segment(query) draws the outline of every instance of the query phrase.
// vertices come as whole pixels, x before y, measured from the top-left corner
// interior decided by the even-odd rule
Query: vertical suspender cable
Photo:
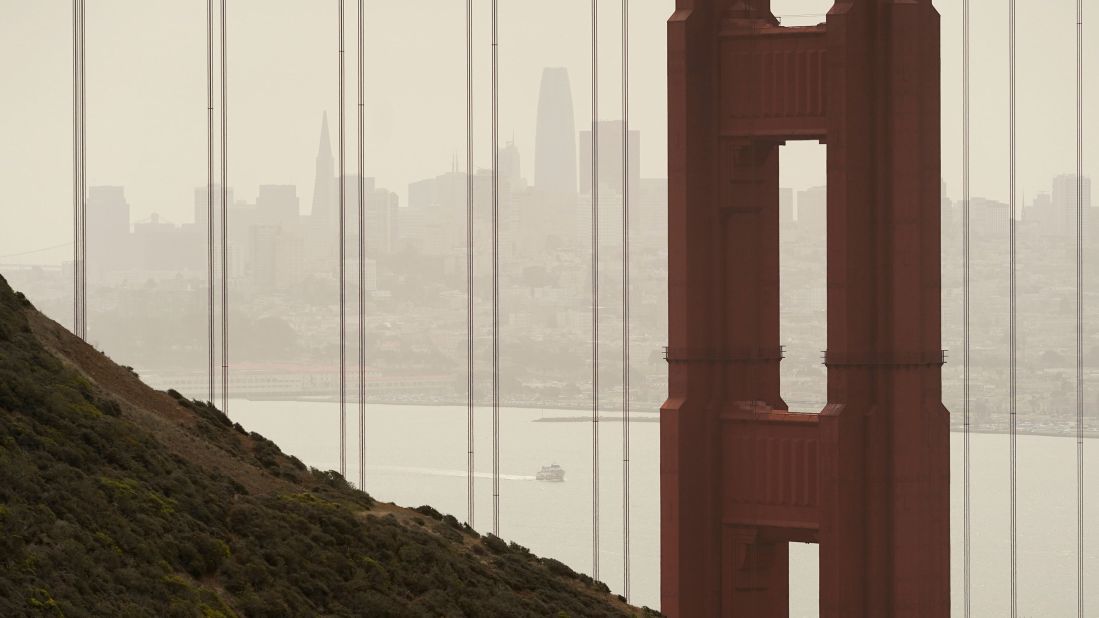
[[[963,452],[963,597],[965,618],[971,618],[971,515],[970,442],[971,425],[970,414],[970,134],[970,68],[970,0],[963,0],[963,135],[962,177],[963,279],[963,428],[964,433]]]
[[[339,186],[338,190],[339,200],[338,224],[339,230],[338,246],[339,256],[339,380],[339,468],[341,476],[346,477],[346,247],[346,218],[345,135],[345,66],[344,59],[345,11],[344,0],[339,0],[338,5],[338,38],[339,76],[338,115],[339,135],[338,142]]]
[[[229,274],[228,261],[228,215],[229,203],[228,194],[227,93],[227,0],[220,0],[220,23],[221,49],[220,64],[221,98],[221,189],[222,193],[221,216],[221,302],[222,337],[221,342],[222,376],[222,412],[229,415],[229,331],[228,278]]]
[[[80,60],[80,0],[73,0],[73,334],[81,336],[80,309],[80,276],[79,272],[80,254],[80,214],[81,192],[80,120],[80,76],[79,72]]]
[[[208,401],[212,406],[215,401],[215,280],[214,184],[214,29],[213,0],[207,0],[207,154],[207,229],[208,323],[208,356],[207,360],[208,380]]]
[[[630,596],[630,436],[630,232],[630,181],[629,106],[629,0],[622,0],[622,104],[623,200],[622,223],[623,228],[622,313],[622,372],[623,394],[622,410],[623,478],[623,593],[628,602]]]
[[[1076,296],[1076,425],[1077,451],[1076,455],[1077,507],[1077,591],[1078,617],[1083,618],[1084,614],[1084,447],[1084,378],[1083,367],[1084,359],[1083,336],[1083,263],[1084,241],[1083,232],[1084,216],[1083,193],[1084,189],[1083,176],[1083,0],[1077,0],[1076,39],[1076,119],[1077,127],[1076,162],[1077,166],[1076,181],[1076,233]]]
[[[86,26],[86,9],[85,0],[80,0],[80,113],[81,117],[80,128],[81,153],[80,158],[81,170],[80,215],[80,284],[81,288],[80,297],[80,308],[81,338],[87,340],[87,192],[86,155],[87,151],[86,94]]]
[[[365,177],[366,173],[365,128],[366,124],[365,109],[363,101],[365,86],[363,68],[365,60],[363,28],[365,15],[363,0],[358,0],[358,488],[366,491],[366,190]]]
[[[598,0],[592,0],[592,144],[591,229],[592,253],[591,281],[592,291],[591,311],[592,315],[592,449],[593,495],[592,531],[593,539],[593,578],[599,580],[599,409],[599,381],[598,377],[599,361],[598,351],[599,301],[599,185],[598,66]]]
[[[466,327],[467,343],[467,374],[466,378],[467,396],[467,524],[474,526],[475,501],[474,490],[475,459],[474,414],[474,329],[473,234],[473,160],[472,111],[472,56],[473,52],[472,33],[472,21],[473,17],[472,0],[466,0],[465,48],[466,56],[466,247],[467,322]]]
[[[1009,159],[1009,349],[1009,421],[1010,479],[1010,577],[1011,617],[1016,618],[1018,614],[1017,543],[1017,428],[1016,307],[1016,162],[1015,57],[1016,51],[1015,0],[1009,0]]]
[[[499,358],[499,326],[498,322],[499,300],[498,245],[499,229],[499,153],[498,142],[499,120],[498,87],[499,81],[498,50],[498,0],[492,0],[492,177],[492,212],[491,216],[492,234],[492,395],[493,417],[493,533],[499,537],[500,531],[499,521],[500,509],[500,435]]]

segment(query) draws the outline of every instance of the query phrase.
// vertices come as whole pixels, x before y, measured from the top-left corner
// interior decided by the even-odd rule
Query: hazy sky
[[[135,221],[156,212],[176,223],[192,220],[193,189],[206,181],[205,3],[200,0],[89,0],[87,11],[88,184],[125,185]],[[309,208],[321,113],[328,111],[335,132],[337,100],[336,0],[229,0],[229,172],[237,197],[252,201],[261,183],[296,183],[304,208]],[[4,93],[0,118],[0,172],[4,201],[0,209],[0,257],[70,241],[72,189],[71,2],[67,0],[0,0],[0,71]],[[464,167],[464,4],[461,0],[367,1],[366,173],[404,197],[408,182],[449,170],[455,157]],[[516,138],[527,177],[532,176],[535,116],[541,70],[547,65],[569,68],[578,129],[591,122],[590,0],[500,0],[500,140]],[[1047,187],[1050,176],[1074,169],[1074,62],[1075,2],[1018,2],[1018,127],[1020,193],[1029,196]],[[976,195],[1007,199],[1007,3],[1000,0],[973,0],[973,190]],[[665,176],[665,24],[674,0],[631,1],[631,123],[642,132],[642,174]],[[961,0],[938,1],[943,18],[944,176],[954,197],[960,188]],[[477,166],[489,164],[489,1],[477,0],[475,90]],[[601,118],[620,118],[619,2],[602,0]],[[823,147],[787,148],[782,183],[801,188],[823,183]],[[354,12],[357,2],[348,0],[348,168],[355,169]],[[774,0],[776,15],[823,14],[832,3],[826,0]],[[1097,44],[1088,42],[1088,100],[1096,101]],[[63,248],[0,262],[56,262],[68,255]],[[1086,155],[1091,176],[1099,165],[1099,146],[1091,139]],[[1096,113],[1090,113],[1087,134],[1095,135]],[[1094,14],[1099,0],[1086,0],[1086,10]]]

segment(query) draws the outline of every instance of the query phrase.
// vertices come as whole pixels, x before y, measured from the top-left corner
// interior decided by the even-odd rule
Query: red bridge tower
[[[771,13],[769,0],[679,0],[669,24],[670,309],[669,398],[661,412],[662,608],[669,616],[760,618],[788,615],[788,543],[809,541],[820,545],[820,612],[829,618],[944,617],[949,616],[949,416],[941,401],[940,274],[940,102],[939,17],[930,0],[837,0],[821,26],[783,28]],[[779,145],[798,138],[827,143],[828,203],[827,223],[828,403],[818,414],[791,414],[781,396],[779,310]]]

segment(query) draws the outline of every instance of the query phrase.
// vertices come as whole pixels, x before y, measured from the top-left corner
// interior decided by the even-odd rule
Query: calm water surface
[[[578,411],[501,409],[501,442],[500,533],[541,555],[554,557],[583,572],[592,571],[592,436],[590,423],[534,422],[541,417],[577,417]],[[1076,562],[1075,439],[1021,436],[1018,441],[1020,616],[1075,616]],[[407,506],[430,504],[463,520],[466,516],[466,411],[464,407],[369,405],[367,412],[367,490],[375,497]],[[972,580],[974,616],[994,618],[1009,614],[1009,467],[1007,435],[973,435],[972,440]],[[635,604],[659,606],[659,518],[658,423],[631,422],[630,510],[631,598]],[[330,403],[237,401],[231,402],[232,417],[251,431],[258,431],[311,466],[329,470],[338,468],[338,405]],[[622,430],[619,422],[601,422],[600,427],[600,576],[616,593],[622,590]],[[476,529],[492,531],[491,409],[479,409],[476,418]],[[817,547],[797,544],[791,547],[791,616],[816,617]],[[962,435],[953,433],[953,557],[954,615],[962,616]],[[1099,534],[1099,445],[1091,439],[1086,444],[1086,474],[1091,498],[1085,503],[1089,534]],[[1099,537],[1092,536],[1086,555],[1087,587],[1094,590],[1088,616],[1099,616]],[[348,478],[358,479],[357,408],[349,405]],[[565,483],[539,482],[533,479],[540,466],[558,462],[566,471]]]

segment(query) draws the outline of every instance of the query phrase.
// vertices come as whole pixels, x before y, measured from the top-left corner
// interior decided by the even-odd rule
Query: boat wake
[[[383,472],[396,472],[432,476],[457,477],[463,478],[467,476],[467,470],[423,468],[417,467],[387,466],[368,466],[368,470],[375,470]],[[518,481],[533,481],[537,479],[534,475],[526,475],[500,474],[501,480]],[[474,478],[493,479],[492,472],[474,472]]]

